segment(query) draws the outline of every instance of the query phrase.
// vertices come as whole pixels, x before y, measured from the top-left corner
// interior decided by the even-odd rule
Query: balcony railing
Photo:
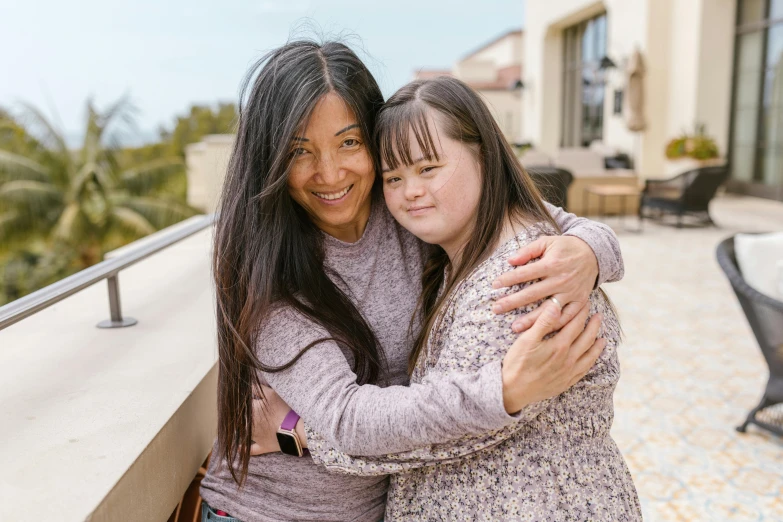
[[[121,256],[108,259],[10,303],[0,308],[0,331],[106,278],[108,285],[110,313],[110,319],[102,321],[96,325],[101,328],[112,328],[132,326],[137,323],[136,319],[122,316],[119,289],[119,272],[168,247],[212,225],[215,219],[215,214],[192,218],[183,225],[172,230],[164,230],[146,238],[140,246]]]

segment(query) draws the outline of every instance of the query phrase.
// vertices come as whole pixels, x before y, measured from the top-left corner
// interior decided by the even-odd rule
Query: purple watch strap
[[[290,410],[284,419],[280,427],[280,429],[288,431],[294,431],[297,423],[300,417],[294,410]]]

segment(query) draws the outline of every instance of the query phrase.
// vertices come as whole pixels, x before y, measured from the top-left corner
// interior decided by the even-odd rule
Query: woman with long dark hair
[[[456,78],[445,77],[410,83],[394,94],[382,109],[378,121],[385,200],[394,218],[415,236],[439,247],[431,250],[420,307],[423,325],[411,355],[413,384],[454,372],[474,373],[504,356],[516,339],[506,326],[511,318],[534,310],[540,303],[499,316],[489,311],[494,296],[510,291],[493,289],[492,282],[505,271],[510,255],[540,236],[560,233],[531,179],[518,163],[491,114],[476,92]],[[339,452],[306,424],[308,445],[315,460],[331,470],[358,475],[393,475],[387,503],[386,521],[481,520],[642,521],[640,503],[629,471],[610,433],[613,416],[612,395],[620,375],[617,351],[621,336],[618,318],[606,295],[598,288],[573,322],[545,342],[557,343],[560,336],[577,334],[585,342],[592,342],[600,327],[608,345],[586,377],[558,396],[527,405],[506,428],[379,457],[352,457]],[[547,301],[542,305],[543,317],[532,329],[537,337],[549,335],[555,329],[557,305]]]
[[[487,365],[478,373],[448,375],[408,386],[407,362],[420,326],[415,313],[428,248],[394,221],[380,198],[379,163],[372,132],[384,99],[372,75],[350,49],[339,43],[292,42],[270,53],[254,68],[243,91],[237,135],[220,202],[214,252],[219,360],[218,435],[207,475],[202,484],[205,520],[228,514],[244,521],[301,520],[379,520],[383,515],[388,478],[331,475],[306,456],[295,459],[279,453],[250,458],[255,410],[266,403],[261,386],[267,384],[294,410],[286,411],[279,435],[283,451],[303,456],[295,428],[300,415],[309,425],[352,454],[384,454],[501,429],[515,421],[514,413],[536,401],[559,394],[588,371],[606,341],[575,342],[574,336],[551,351],[542,351],[541,341],[527,332],[519,337],[504,359]],[[608,228],[547,207],[567,236],[543,239],[519,257],[542,257],[534,274],[526,265],[510,276],[513,284],[540,278],[540,283],[497,302],[498,312],[552,295],[562,307],[561,325],[570,324],[596,283],[620,278],[623,270],[616,238]],[[270,407],[262,412],[272,423],[280,422]]]

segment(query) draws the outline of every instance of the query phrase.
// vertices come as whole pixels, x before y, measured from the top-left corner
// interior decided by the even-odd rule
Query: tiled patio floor
[[[616,395],[616,419],[613,433],[626,458],[635,479],[646,521],[783,521],[783,440],[751,426],[745,435],[734,430],[757,403],[767,379],[766,366],[739,305],[715,258],[715,248],[720,240],[738,231],[783,230],[783,204],[750,198],[725,197],[713,202],[713,217],[722,228],[679,229],[646,223],[644,232],[636,235],[616,226],[625,258],[626,276],[622,282],[605,286],[621,314],[626,340],[620,352],[623,373]],[[617,223],[611,218],[606,221],[613,226]]]

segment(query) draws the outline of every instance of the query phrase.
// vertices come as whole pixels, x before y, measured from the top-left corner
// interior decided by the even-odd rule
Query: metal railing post
[[[110,314],[110,319],[101,322],[97,324],[97,328],[117,328],[133,326],[139,322],[135,319],[130,317],[123,318],[121,311],[121,304],[119,292],[118,272],[107,278],[109,296]]]

